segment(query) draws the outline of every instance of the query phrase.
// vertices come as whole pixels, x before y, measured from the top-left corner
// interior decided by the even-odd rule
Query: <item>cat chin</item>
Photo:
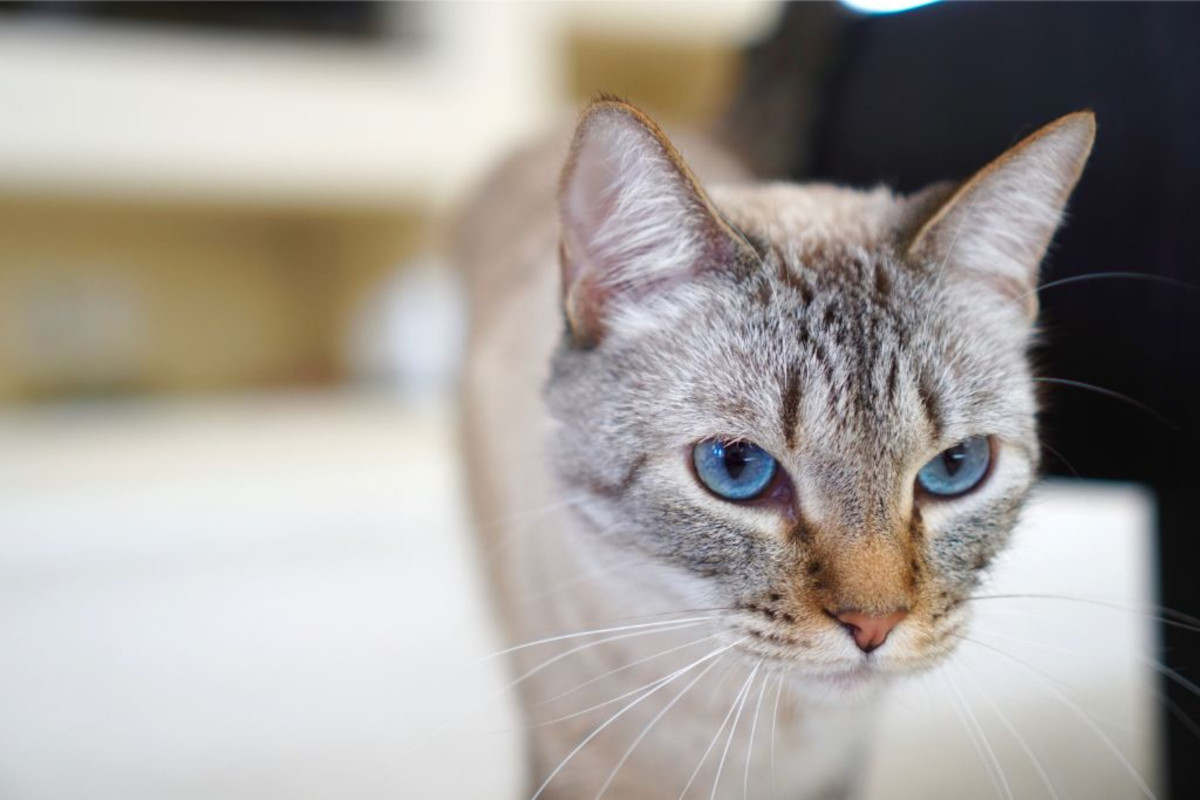
[[[866,665],[840,672],[817,673],[809,674],[797,672],[788,683],[789,690],[809,704],[822,707],[826,706],[846,708],[867,705],[877,700],[880,694],[896,677],[872,667]]]
[[[814,706],[852,708],[877,701],[881,692],[898,681],[936,668],[944,659],[935,654],[928,657],[898,661],[868,662],[841,670],[811,669],[792,663],[781,667],[790,692]]]

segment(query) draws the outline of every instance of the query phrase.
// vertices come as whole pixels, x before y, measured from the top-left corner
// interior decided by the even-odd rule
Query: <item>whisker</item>
[[[1049,651],[1071,656],[1080,656],[1079,651],[1030,639],[988,630],[972,626],[971,630],[975,634],[981,634],[995,637],[1018,644],[1035,647]],[[1055,684],[1065,690],[1075,690],[1077,687],[1057,676],[1035,666],[1027,661],[1023,661],[1026,667],[1038,673],[1042,678]],[[1103,716],[1094,716],[1094,720],[1124,729],[1129,730],[1127,723]],[[1160,702],[1166,702],[1166,695],[1159,689],[1152,686],[1150,690]],[[1144,730],[1134,730],[1139,734],[1144,734]],[[983,641],[976,641],[977,644],[984,645]],[[1008,653],[1010,657],[1015,659],[1018,657]]]
[[[475,662],[474,666],[478,667],[501,656],[539,645],[610,632],[639,631],[646,634],[669,633],[675,630],[693,627],[716,617],[703,617],[680,620],[669,620],[586,631],[546,638],[513,647],[494,653]],[[429,746],[439,736],[471,717],[485,703],[495,700],[530,676],[571,654],[592,646],[597,646],[638,634],[615,636],[593,642],[558,655],[530,670],[493,693],[477,705],[452,718],[425,735],[417,745],[418,749]]]
[[[1042,448],[1055,457],[1064,465],[1065,465],[1075,478],[1082,478],[1080,474],[1066,458],[1063,454],[1044,441],[1040,442]]]
[[[537,646],[587,636],[649,628],[670,626],[682,623],[697,623],[720,618],[717,616],[705,616],[634,624],[595,629],[553,636],[510,647],[493,653],[479,660],[480,664],[511,653]]]
[[[784,674],[781,670],[779,674],[777,689],[772,716],[772,723],[770,741],[770,750],[769,757],[771,774],[772,792],[772,798],[777,797],[777,786],[775,762],[776,742],[776,733],[779,708],[784,686]]]
[[[1152,659],[1138,658],[1144,663],[1188,691],[1194,696],[1200,697],[1200,686],[1185,677],[1177,671]],[[1170,711],[1189,731],[1194,736],[1200,740],[1200,726],[1164,691],[1156,689],[1156,693]]]
[[[966,671],[966,676],[977,688],[983,698],[997,715],[1004,726],[1015,739],[1032,764],[1039,777],[1053,800],[1060,800],[1060,797],[1044,767],[1026,740],[1018,731],[996,702],[992,700],[982,682],[971,673],[963,659],[955,659]]]
[[[694,627],[703,624],[702,622],[690,622],[671,627],[665,627],[620,634],[578,645],[543,662],[529,670],[502,688],[501,692],[509,690],[535,674],[539,673],[550,666],[578,652],[616,641],[645,636],[662,634]]]
[[[753,750],[753,746],[759,718],[768,681],[768,675],[764,673],[764,676],[760,686],[760,690],[754,713],[751,730],[748,742],[743,781],[743,800],[749,800],[748,787],[751,761]]]
[[[590,707],[565,715],[528,726],[529,729],[544,727],[563,722],[583,715],[620,701],[634,694],[656,685],[670,680],[676,676],[674,672],[665,677],[657,679],[647,684]],[[690,669],[703,661],[732,649],[747,640],[744,638],[719,649],[700,660],[683,669]]]
[[[954,695],[951,704],[985,766],[996,791],[1009,800],[1015,800],[1014,796],[996,756],[987,738],[965,699],[946,673],[942,673],[940,677]],[[970,723],[964,712],[969,715]]]
[[[684,788],[680,794],[678,800],[683,800],[688,791],[692,785],[719,738],[721,733],[733,715],[742,693],[740,690],[738,694],[734,699],[728,712],[717,730]],[[742,688],[743,692],[749,685],[749,677]]]
[[[1078,656],[1080,652],[1076,649],[1068,648],[1000,632],[982,628],[972,624],[970,627],[973,633],[992,636],[1016,643],[1038,647],[1054,652],[1067,655]]]
[[[1200,292],[1200,287],[1174,278],[1154,274],[1123,271],[1115,271],[1113,272],[1103,272],[1072,276],[1048,282],[1021,296],[1017,299],[1022,300],[1030,295],[1052,288],[1085,281],[1105,279],[1132,279],[1161,284],[1196,292]]]
[[[1188,679],[1172,668],[1153,659],[1137,656],[1138,660],[1188,691],[1196,697],[1200,697],[1200,686]],[[1150,687],[1156,699],[1177,717],[1196,737],[1200,739],[1200,726],[1164,691],[1156,687]],[[1037,647],[1064,654],[1078,656],[1078,650],[1067,648],[1033,640],[992,631],[973,626],[972,630],[976,633],[996,637],[1017,643]],[[1064,686],[1064,682],[1047,673],[1042,672],[1042,676]]]
[[[1084,382],[1069,379],[1046,377],[1033,377],[1033,382],[1047,383],[1089,390],[1104,396],[1123,401],[1149,415],[1173,431],[1180,431],[1179,427],[1155,409],[1133,398],[1116,391]]]
[[[763,662],[761,658],[751,672],[741,692],[741,699],[728,736],[715,776],[709,800],[715,800],[722,772],[743,711],[749,695],[749,689]]]
[[[584,682],[570,689],[564,691],[550,698],[539,701],[539,705],[547,704],[563,698],[603,679],[641,664],[722,636],[722,633],[714,633],[684,644],[675,646],[663,651],[635,660],[591,678]]]
[[[1200,618],[1162,606],[1149,606],[1155,610],[1150,611],[1132,606],[1098,598],[1082,596],[1046,593],[1027,593],[1021,594],[1013,593],[1011,594],[977,595],[970,598],[972,600],[1015,599],[1048,599],[1089,604],[1137,614],[1169,626],[1200,633]]]
[[[476,523],[475,528],[481,533],[499,528],[504,530],[503,534],[484,548],[481,553],[482,564],[488,565],[495,561],[503,551],[510,547],[520,534],[525,532],[531,524],[554,512],[572,506],[588,497],[585,493],[574,494],[540,508],[521,511]]]
[[[610,725],[641,702],[666,686],[679,677],[705,661],[715,657],[725,650],[719,650],[677,671],[642,694],[611,716],[603,723],[586,736],[555,768],[547,777],[529,800],[537,800],[553,780],[578,752]],[[729,645],[726,649],[733,646]]]
[[[574,586],[609,575],[612,573],[651,563],[650,559],[634,559],[632,560],[616,560],[611,564],[596,569],[586,570],[538,591],[525,593],[518,599],[522,605],[529,605],[555,596]]]
[[[1175,669],[1160,663],[1152,659],[1148,659],[1140,656],[1138,660],[1150,667],[1188,691],[1196,697],[1200,697],[1200,686],[1185,677]]]
[[[1168,709],[1172,714],[1195,738],[1200,739],[1200,726],[1172,699],[1164,694],[1164,698]]]
[[[959,638],[996,653],[1018,665],[1033,679],[1067,707],[1101,742],[1118,761],[1143,794],[1150,800],[1158,800],[1157,797],[1120,749],[1095,721],[1073,701],[1041,676],[1038,671],[1020,659],[1004,651],[960,634]]]
[[[595,800],[600,800],[614,780],[620,770],[641,742],[647,736],[650,731],[665,715],[694,686],[718,663],[719,659],[713,661],[696,676],[662,709],[653,717],[631,744],[618,761],[595,796]]]
[[[732,612],[738,610],[728,605],[721,606],[699,607],[684,609],[675,609],[667,611],[646,613],[628,617],[617,617],[614,621],[642,619],[648,619],[669,614],[686,613]]]
[[[542,507],[524,510],[519,510],[507,515],[502,515],[476,523],[478,530],[485,531],[498,527],[512,525],[523,522],[532,521],[553,511],[568,507],[575,504],[589,497],[586,493],[580,492],[559,499]]]

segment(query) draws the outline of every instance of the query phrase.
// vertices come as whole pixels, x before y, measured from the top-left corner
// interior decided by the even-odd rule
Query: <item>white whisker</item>
[[[982,745],[981,757],[985,757],[989,766],[989,774],[994,775],[997,791],[1009,800],[1015,800],[1012,790],[1005,775],[1001,764],[982,726],[968,703],[948,674],[943,673],[942,677],[957,699],[957,707],[965,713],[964,726],[975,731],[972,738],[978,746]]]
[[[665,677],[657,679],[635,689],[629,691],[610,699],[584,709],[559,717],[529,726],[531,728],[545,727],[578,717],[620,701],[632,695],[670,680],[675,677],[677,673],[671,673]],[[742,639],[718,649],[696,662],[682,669],[685,671],[710,658],[725,652],[746,640]]]
[[[514,542],[518,535],[525,532],[532,523],[554,512],[571,506],[587,498],[586,494],[580,493],[565,498],[537,509],[522,511],[483,522],[477,523],[477,529],[482,532],[497,528],[503,529],[503,534],[483,550],[481,556],[483,564],[491,564]]]
[[[999,649],[966,637],[961,637],[966,641],[994,652],[1012,661],[1022,668],[1033,679],[1061,702],[1090,730],[1099,738],[1104,745],[1123,767],[1142,793],[1150,800],[1158,800],[1156,796],[1130,762],[1107,734],[1098,726],[1094,720],[1073,701],[1059,690],[1049,681],[1040,676],[1037,671],[1020,659]]]
[[[1192,291],[1200,291],[1198,286],[1166,276],[1153,274],[1124,271],[1113,271],[1087,274],[1072,276],[1048,282],[1022,295],[1018,299],[1023,299],[1031,294],[1038,293],[1047,289],[1079,282],[1101,279],[1131,279],[1164,284],[1176,288],[1180,288]]]
[[[714,633],[700,638],[638,659],[593,677],[584,682],[562,692],[550,698],[540,701],[539,705],[547,704],[568,696],[605,678],[647,662],[684,649],[695,646],[724,635],[720,633]]]
[[[1162,424],[1174,431],[1180,431],[1179,426],[1166,417],[1155,409],[1129,396],[1111,389],[1076,380],[1043,376],[1031,378],[1035,382],[1054,384],[1091,391],[1101,395],[1125,402],[1149,415]]]
[[[650,635],[656,635],[691,628],[703,623],[697,622],[681,623],[674,627],[665,627],[648,630],[641,630],[617,635],[578,645],[543,662],[527,671],[501,689],[501,692],[507,691],[532,676],[575,653],[612,642]]]
[[[537,646],[587,636],[655,627],[662,627],[687,623],[700,622],[718,619],[716,615],[650,622],[596,629],[553,636],[517,645],[491,654],[483,658],[477,663],[482,663],[511,653]]]
[[[551,598],[568,589],[581,583],[602,577],[621,570],[627,570],[632,567],[653,563],[648,559],[635,559],[633,560],[621,560],[600,568],[583,571],[539,591],[525,593],[520,597],[519,602],[524,605]]]
[[[1041,648],[1066,655],[1079,656],[1078,650],[1016,636],[971,625],[970,628],[973,634],[981,634],[998,638],[1017,643]]]
[[[740,692],[734,699],[727,714],[718,728],[713,738],[690,777],[679,797],[680,800],[685,796],[699,773],[709,754],[715,746],[722,732],[732,716],[737,706],[741,694]],[[749,685],[749,678],[743,687],[744,688]]]
[[[1045,787],[1053,800],[1061,800],[1046,770],[1026,740],[1018,731],[996,702],[987,694],[985,686],[971,673],[964,660],[958,658],[958,663],[966,670],[965,675],[977,688],[983,698],[995,712],[1006,729],[1016,740],[1023,751],[1030,760]]]
[[[1136,655],[1137,660],[1188,691],[1196,697],[1200,697],[1200,685],[1188,679],[1176,670],[1154,659]],[[989,636],[1068,655],[1079,656],[1079,650],[1059,646],[972,626],[973,633]],[[1156,688],[1152,688],[1157,700],[1175,714],[1185,726],[1200,738],[1200,728],[1169,696],[1166,692]],[[1043,673],[1043,677],[1062,683],[1050,675]],[[1026,615],[1049,619],[1053,619],[1045,615]]]
[[[622,767],[650,731],[674,705],[714,667],[719,662],[715,660],[706,667],[696,676],[662,709],[650,720],[624,753],[608,776],[596,795],[594,800],[600,800],[611,784]]]
[[[749,689],[763,662],[761,659],[753,669],[741,691],[736,715],[730,728],[729,734],[714,778],[710,800],[715,800],[724,766],[742,714],[749,695]]]
[[[647,623],[587,631],[544,639],[510,648],[488,656],[475,663],[476,667],[500,656],[538,645],[609,632],[636,630],[638,633],[619,635],[588,643],[552,657],[499,689],[475,706],[452,718],[428,733],[417,745],[418,749],[429,746],[432,741],[442,734],[471,717],[485,704],[498,698],[532,675],[575,652],[635,635],[646,634],[669,633],[675,630],[694,627],[704,621],[716,617],[708,617]]]
[[[1141,608],[1106,599],[1076,595],[1041,593],[1030,593],[1028,594],[1001,594],[973,596],[970,600],[993,600],[1004,599],[1015,600],[1026,599],[1055,600],[1080,603],[1136,614],[1159,622],[1163,624],[1200,633],[1200,618],[1158,605]]]
[[[748,742],[743,781],[743,800],[748,800],[749,796],[748,791],[750,767],[752,758],[753,746],[759,718],[768,681],[768,675],[764,674],[763,680],[761,681],[760,690],[753,717],[751,730]]]
[[[783,691],[784,683],[784,674],[781,670],[777,684],[777,689],[772,716],[772,723],[770,741],[770,751],[769,756],[771,776],[772,794],[773,797],[777,796],[777,786],[775,760],[776,744],[776,734],[780,703]]]
[[[529,800],[537,800],[553,780],[578,752],[610,725],[641,702],[669,684],[679,677],[705,661],[715,657],[725,650],[719,650],[677,671],[642,694],[614,714],[584,738],[558,765],[547,777]],[[738,644],[735,643],[724,648],[728,649]]]

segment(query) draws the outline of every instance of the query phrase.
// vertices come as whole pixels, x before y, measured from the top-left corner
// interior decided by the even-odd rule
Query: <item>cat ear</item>
[[[634,301],[707,270],[731,264],[751,248],[739,234],[722,220],[680,155],[655,123],[634,107],[620,100],[602,99],[588,106],[580,120],[562,178],[559,195],[562,235],[560,252],[565,313],[575,343],[585,345],[599,343],[616,304]]]
[[[946,270],[946,275],[974,279],[1019,302],[1031,321],[1037,314],[1036,288],[1038,267],[1061,219],[1067,198],[1078,181],[1093,144],[1096,126],[1093,112],[1085,111],[1063,116],[1021,141],[966,182],[924,223],[908,248],[908,255],[916,262]]]

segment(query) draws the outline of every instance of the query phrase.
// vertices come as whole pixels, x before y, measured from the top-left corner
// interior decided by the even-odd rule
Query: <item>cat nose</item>
[[[885,615],[874,615],[854,610],[832,614],[851,635],[859,648],[865,653],[869,653],[881,646],[893,628],[909,615],[904,609]]]

